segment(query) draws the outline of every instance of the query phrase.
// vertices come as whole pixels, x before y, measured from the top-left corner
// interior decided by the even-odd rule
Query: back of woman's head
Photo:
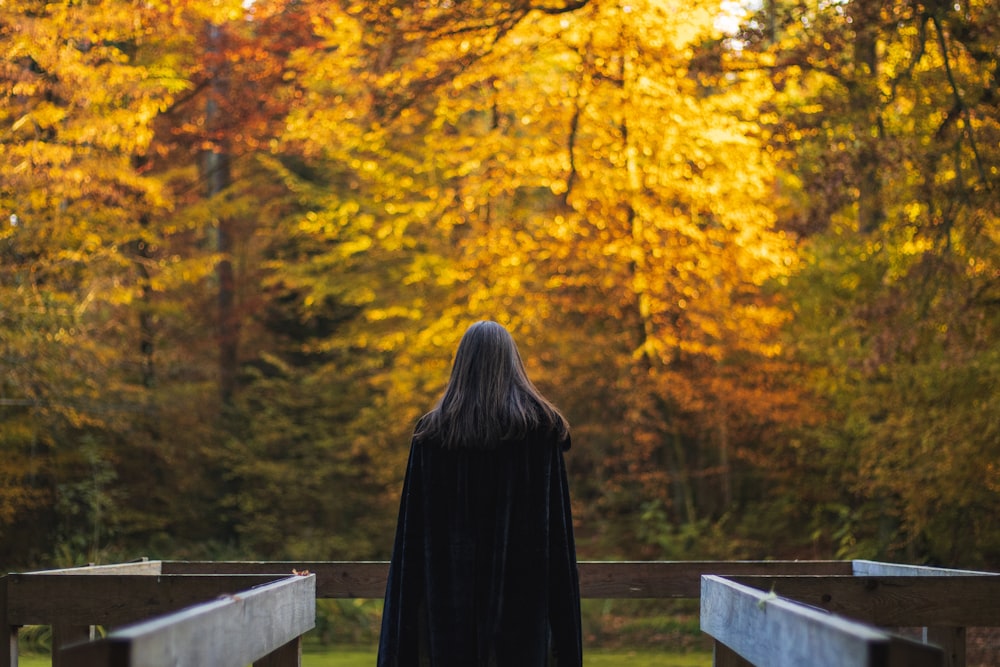
[[[501,325],[492,321],[480,321],[471,325],[463,335],[456,353],[448,385],[438,405],[422,422],[417,434],[437,438],[447,447],[492,447],[503,441],[525,438],[530,432],[546,429],[554,431],[558,437],[564,437],[568,430],[566,421],[556,408],[538,392],[528,377],[516,345],[510,333]]]

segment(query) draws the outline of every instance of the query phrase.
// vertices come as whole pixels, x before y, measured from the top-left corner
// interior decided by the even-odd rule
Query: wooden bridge
[[[580,562],[581,596],[588,598],[700,598],[701,629],[714,639],[714,662],[717,667],[933,667],[965,667],[965,628],[1000,626],[1000,578],[997,574],[856,560],[820,561]],[[301,665],[301,636],[314,626],[316,598],[382,598],[387,572],[386,562],[204,562],[143,560],[138,562],[10,574],[0,578],[0,623],[9,637],[9,649],[0,653],[0,667],[16,667],[18,660],[18,627],[31,624],[52,625],[54,667],[173,667],[177,666],[286,667]],[[922,628],[922,641],[904,638],[883,628]],[[113,628],[105,638],[94,639],[94,625]]]

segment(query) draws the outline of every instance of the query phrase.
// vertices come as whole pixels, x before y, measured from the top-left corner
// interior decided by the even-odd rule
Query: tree
[[[0,203],[5,212],[3,279],[5,393],[17,410],[7,415],[12,425],[27,418],[31,426],[14,429],[27,437],[6,441],[11,461],[26,453],[29,458],[26,521],[28,549],[39,549],[44,534],[60,517],[51,511],[77,489],[90,488],[84,541],[77,545],[93,554],[99,547],[100,522],[114,523],[108,516],[107,470],[115,464],[118,436],[128,416],[143,409],[135,391],[139,364],[130,365],[124,348],[136,339],[127,322],[119,318],[135,295],[136,239],[141,239],[140,220],[147,212],[167,208],[169,198],[158,181],[145,177],[137,167],[151,144],[151,121],[186,84],[171,66],[139,57],[138,48],[146,36],[143,26],[157,22],[157,9],[108,3],[95,7],[19,2],[5,4],[0,15],[0,36],[7,56],[3,79],[4,159]],[[56,529],[72,537],[77,528],[67,521]],[[44,506],[29,502],[44,497]]]
[[[813,509],[819,535],[840,537],[841,553],[923,558],[952,563],[981,563],[994,559],[996,545],[987,536],[997,498],[980,462],[996,458],[998,441],[988,416],[996,370],[995,317],[990,313],[996,290],[996,153],[997,118],[995,96],[996,54],[985,47],[997,10],[988,3],[938,5],[850,2],[811,8],[794,2],[776,7],[777,41],[767,47],[765,60],[782,86],[770,142],[785,159],[788,205],[780,223],[803,234],[806,265],[790,287],[799,317],[790,330],[799,358],[810,364],[811,384],[833,409],[833,417],[813,433],[813,459],[829,465],[820,475],[831,492]],[[959,516],[971,517],[973,531],[956,533]]]
[[[739,418],[730,401],[742,391],[764,410],[749,420],[762,425],[779,418],[787,398],[780,387],[740,379],[773,363],[781,308],[761,287],[791,262],[787,240],[772,230],[766,200],[771,168],[757,142],[752,111],[755,80],[723,93],[703,86],[689,66],[691,45],[712,33],[712,6],[701,4],[676,16],[668,3],[641,3],[626,9],[594,1],[570,13],[529,13],[507,30],[489,22],[471,36],[456,25],[434,34],[400,26],[422,25],[427,16],[381,19],[376,30],[364,15],[331,14],[330,30],[357,38],[339,41],[334,61],[315,61],[314,71],[323,75],[308,85],[343,103],[294,113],[286,140],[336,173],[325,180],[339,184],[337,195],[301,225],[330,244],[331,252],[312,257],[311,303],[347,298],[364,313],[357,321],[370,348],[387,350],[387,371],[377,382],[385,412],[401,425],[388,441],[404,442],[412,422],[443,382],[446,358],[468,320],[486,315],[509,323],[546,370],[540,383],[552,386],[584,434],[581,458],[614,471],[597,477],[585,496],[605,500],[604,514],[631,513],[637,502],[663,503],[677,523],[720,518],[734,498],[731,464],[737,451],[756,442],[730,436]],[[420,52],[391,50],[393,29],[404,30],[403,45]],[[390,67],[374,57],[388,48]]]

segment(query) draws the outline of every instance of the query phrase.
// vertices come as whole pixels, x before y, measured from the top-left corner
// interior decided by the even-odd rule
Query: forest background
[[[569,467],[581,559],[873,558],[1000,568],[1000,224],[999,7],[993,0],[771,0],[755,4],[698,0],[372,0],[176,0],[57,2],[3,0],[0,9],[0,564],[7,570],[138,558],[383,559],[388,557],[411,429],[443,389],[457,340],[471,321],[489,317],[510,326],[538,386],[564,410],[574,427]]]

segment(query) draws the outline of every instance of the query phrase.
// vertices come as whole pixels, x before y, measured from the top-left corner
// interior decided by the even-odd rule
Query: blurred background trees
[[[997,186],[1000,150],[997,74],[998,10],[993,3],[793,2],[738,3],[586,0],[445,3],[186,0],[168,4],[7,2],[0,10],[3,62],[0,140],[0,561],[10,568],[136,557],[358,559],[387,557],[410,432],[441,391],[458,338],[473,319],[494,318],[511,327],[537,384],[564,409],[574,426],[571,467],[581,558],[875,557],[982,567],[1000,565],[1000,266]]]

